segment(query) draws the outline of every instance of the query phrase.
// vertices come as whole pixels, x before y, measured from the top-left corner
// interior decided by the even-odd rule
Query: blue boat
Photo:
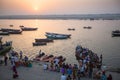
[[[48,34],[44,36],[48,37],[46,38],[55,39],[67,39],[68,37],[69,36],[61,35],[56,35]]]

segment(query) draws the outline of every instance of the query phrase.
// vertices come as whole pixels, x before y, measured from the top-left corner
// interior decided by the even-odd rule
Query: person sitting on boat
[[[41,49],[39,52],[39,56],[41,53]]]
[[[40,49],[39,54],[38,58],[39,57],[41,57],[46,54],[43,52],[42,53]]]
[[[20,59],[22,59],[22,56],[23,52],[21,50],[19,54],[20,54]]]
[[[28,57],[26,55],[24,58],[25,62],[29,61],[28,60]]]

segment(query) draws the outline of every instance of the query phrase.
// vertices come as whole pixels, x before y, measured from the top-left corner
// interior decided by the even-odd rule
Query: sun
[[[34,10],[37,11],[38,9],[38,7],[34,7]]]

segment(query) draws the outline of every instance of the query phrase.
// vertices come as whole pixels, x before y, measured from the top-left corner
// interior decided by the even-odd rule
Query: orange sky
[[[32,15],[31,14],[35,15],[38,14],[42,15],[49,14],[94,14],[98,13],[96,14],[107,13],[120,13],[120,0],[0,0],[0,15],[21,15],[28,14]]]

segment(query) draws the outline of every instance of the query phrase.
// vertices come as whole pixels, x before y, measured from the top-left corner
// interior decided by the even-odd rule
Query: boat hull
[[[46,45],[48,44],[45,42],[33,42],[33,46],[37,46]]]
[[[68,37],[67,36],[59,35],[49,35],[51,34],[45,36],[50,39],[67,39]]]

